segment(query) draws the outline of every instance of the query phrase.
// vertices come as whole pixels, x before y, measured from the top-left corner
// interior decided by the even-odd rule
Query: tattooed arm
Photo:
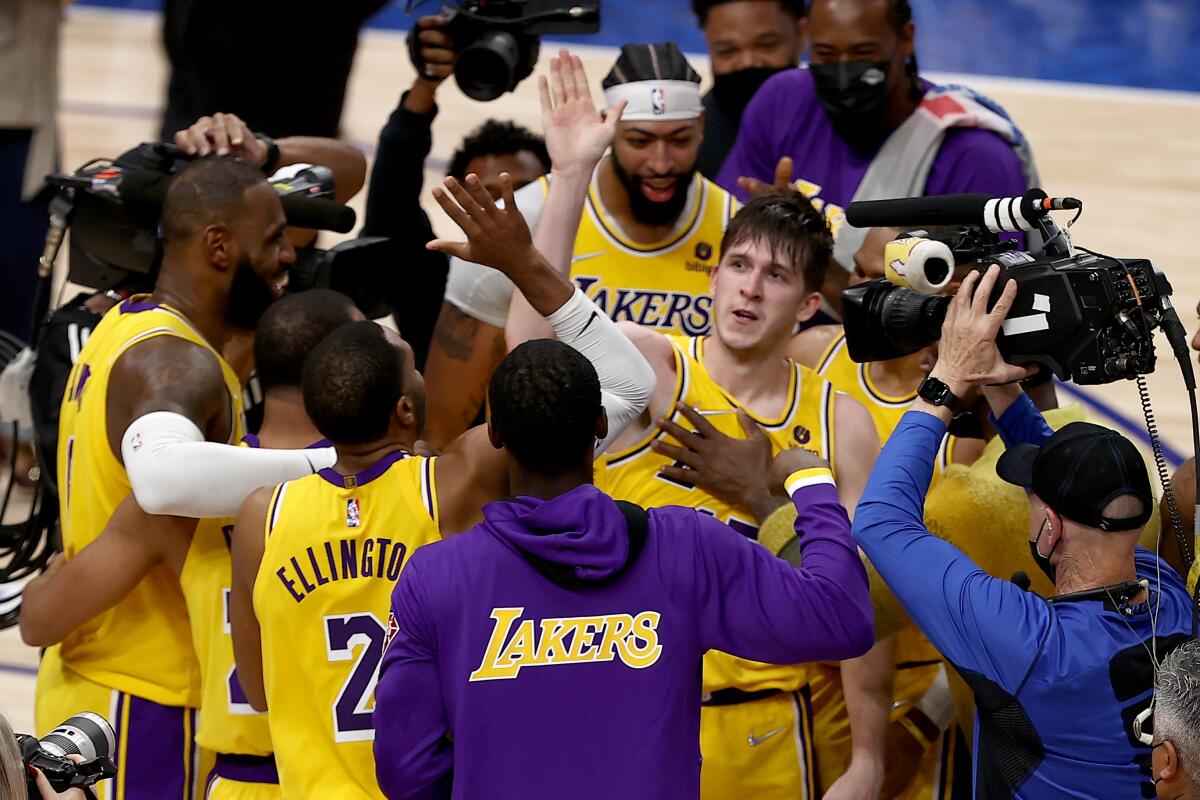
[[[471,427],[483,407],[490,375],[506,354],[503,329],[475,319],[452,303],[444,302],[438,318],[426,364],[427,400],[428,415],[425,436],[436,448],[443,449],[452,441]]]
[[[306,475],[333,464],[336,457],[332,449],[280,450],[235,447],[228,445],[235,429],[234,408],[217,356],[208,349],[174,336],[162,335],[131,346],[113,367],[107,399],[107,436],[114,455],[124,464],[136,501],[147,513],[194,517],[233,516],[248,493],[254,489]]]

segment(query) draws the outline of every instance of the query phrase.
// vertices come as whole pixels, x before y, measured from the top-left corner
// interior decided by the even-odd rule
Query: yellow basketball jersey
[[[253,591],[253,605],[260,624],[268,715],[283,799],[320,798],[383,798],[376,781],[373,754],[373,696],[385,643],[392,590],[408,557],[418,547],[439,539],[433,471],[434,460],[394,453],[358,475],[344,477],[330,469],[276,487],[268,514],[264,554]]]
[[[127,474],[108,443],[106,410],[110,373],[117,359],[133,344],[158,336],[175,336],[209,350],[218,359],[228,393],[234,441],[241,439],[243,428],[240,381],[227,363],[180,312],[142,296],[125,301],[108,312],[84,345],[69,377],[61,409],[58,459],[63,545],[68,559],[99,536],[116,507],[131,491]],[[124,600],[65,637],[60,651],[66,666],[94,682],[167,706],[197,706],[200,701],[199,672],[180,583],[168,566],[159,564]]]
[[[266,714],[255,711],[244,694],[236,675],[229,612],[229,598],[232,575],[230,540],[234,519],[202,519],[197,526],[180,577],[201,674],[201,697],[200,714],[195,739],[200,746],[217,753],[263,756],[273,753]],[[257,446],[250,436],[242,445]]]
[[[837,391],[844,392],[857,400],[866,408],[874,423],[881,443],[885,443],[916,396],[916,392],[902,396],[889,396],[879,390],[872,381],[868,364],[854,362],[850,357],[844,333],[840,333],[830,342],[816,366],[817,373],[833,384]],[[954,437],[945,437],[939,450],[934,470],[933,483],[940,479],[953,453]]]
[[[671,461],[650,448],[651,441],[658,436],[675,445],[676,441],[655,430],[643,440],[627,450],[606,456],[597,467],[597,484],[615,498],[648,507],[679,505],[693,508],[712,515],[753,539],[757,533],[757,523],[747,511],[728,505],[695,486],[668,479],[658,472]],[[762,419],[752,414],[771,442],[774,453],[797,446],[807,448],[834,464],[834,386],[806,367],[791,361],[791,377],[783,412],[776,419]],[[682,402],[702,412],[728,412],[746,408],[709,375],[703,364],[704,337],[671,336],[675,354],[676,378],[674,402]],[[705,692],[732,687],[749,691],[771,688],[796,691],[807,682],[805,666],[760,664],[713,651],[704,657],[703,680]],[[735,413],[715,413],[707,418],[720,431],[732,437],[745,437]],[[671,420],[690,430],[692,425],[678,412],[673,412]]]
[[[739,207],[735,197],[695,172],[689,187],[689,200],[674,229],[663,241],[647,244],[636,243],[623,234],[602,202],[597,180],[594,176],[575,241],[571,276],[581,290],[616,321],[627,320],[668,333],[695,335],[708,333],[711,320],[711,274],[719,259],[719,247],[726,226]],[[542,177],[543,191],[549,191],[548,178]]]

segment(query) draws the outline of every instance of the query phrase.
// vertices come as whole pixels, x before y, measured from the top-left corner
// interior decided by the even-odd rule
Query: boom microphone
[[[327,199],[306,197],[302,195],[293,195],[280,198],[287,221],[291,225],[298,227],[332,231],[340,233],[348,233],[354,228],[356,221],[356,214],[353,208]]]
[[[1074,198],[1050,198],[1041,189],[1031,189],[1020,197],[996,198],[986,194],[960,194],[886,200],[852,202],[846,210],[846,219],[852,225],[859,228],[878,227],[906,227],[976,225],[985,227],[993,233],[1026,231],[1035,230],[1037,220],[1052,210],[1081,208],[1081,202]]]

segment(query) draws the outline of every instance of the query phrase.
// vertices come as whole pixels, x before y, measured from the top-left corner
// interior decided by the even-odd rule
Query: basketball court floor
[[[1112,256],[1148,258],[1169,277],[1184,323],[1192,334],[1198,325],[1195,309],[1200,297],[1200,273],[1193,248],[1200,236],[1200,95],[1023,80],[932,74],[934,80],[967,83],[1003,104],[1031,141],[1046,192],[1083,199],[1085,212],[1072,231],[1075,243]],[[160,18],[153,13],[104,10],[69,6],[62,39],[60,131],[63,169],[72,168],[93,157],[115,155],[156,134],[167,74],[159,37]],[[344,136],[371,156],[377,133],[414,76],[400,32],[372,30],[363,33],[343,119]],[[440,177],[448,158],[463,135],[489,116],[512,118],[532,128],[540,128],[536,86],[532,78],[498,102],[482,104],[466,99],[450,81],[442,88],[426,185]],[[8,715],[17,731],[33,731],[32,706],[37,652],[22,645],[15,630],[0,632],[0,710]],[[1189,416],[1186,393],[1164,337],[1157,335],[1159,368],[1148,380],[1160,431],[1175,458],[1189,455]],[[1062,402],[1083,401],[1093,415],[1136,435],[1143,430],[1141,410],[1133,381],[1081,389],[1064,387]],[[580,47],[595,89],[616,56],[612,48]],[[452,235],[456,230],[430,199],[426,199],[439,235]],[[690,59],[709,84],[706,59],[701,55]],[[351,202],[361,216],[365,192]]]

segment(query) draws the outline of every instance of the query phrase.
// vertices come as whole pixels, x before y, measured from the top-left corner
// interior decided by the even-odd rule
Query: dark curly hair
[[[459,180],[465,178],[467,166],[474,158],[492,155],[507,155],[527,151],[533,154],[548,172],[551,166],[550,158],[543,137],[511,121],[505,122],[494,119],[488,119],[479,127],[466,136],[459,147],[452,156],[446,174]]]
[[[355,308],[353,301],[345,295],[329,289],[316,288],[288,295],[270,305],[260,319],[256,328],[253,347],[256,372],[263,390],[268,391],[277,387],[301,387],[303,368],[308,356],[323,339],[343,324],[352,321]]]
[[[739,2],[744,0],[692,0],[692,8],[701,27],[706,26],[708,13],[711,8],[733,2]],[[805,0],[778,0],[782,10],[798,19],[804,16],[806,8]]]
[[[336,445],[365,444],[379,439],[387,434],[390,417],[404,393],[405,356],[402,348],[390,340],[384,328],[370,321],[344,323],[318,343],[305,362],[302,383],[305,410],[319,432]]]
[[[581,353],[557,340],[541,339],[523,343],[506,356],[492,375],[488,395],[492,429],[522,468],[539,475],[552,475],[591,460],[597,423],[602,412],[600,383],[594,367]]]
[[[794,189],[786,189],[754,198],[739,211],[726,227],[721,243],[721,253],[740,243],[748,241],[761,241],[771,248],[773,260],[798,265],[808,291],[819,290],[824,281],[826,271],[832,256],[833,238],[824,215],[815,209],[804,194]]]

